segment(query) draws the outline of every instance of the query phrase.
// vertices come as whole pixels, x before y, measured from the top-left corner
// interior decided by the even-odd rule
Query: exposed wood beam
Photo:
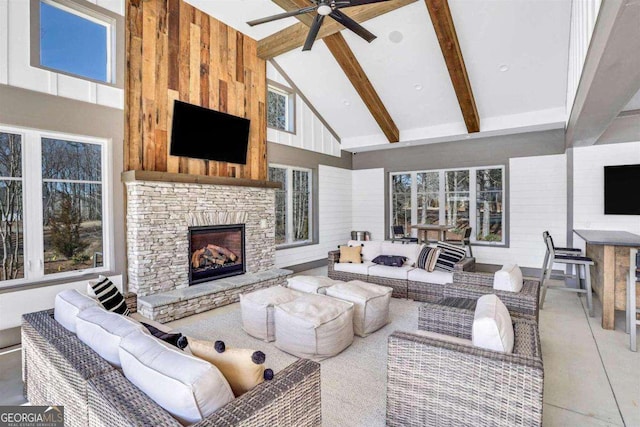
[[[286,28],[265,38],[258,42],[258,47],[257,52],[259,57],[263,59],[269,59],[303,46],[308,32],[308,26],[305,21],[310,19],[314,16],[307,14],[298,16],[301,22]],[[343,9],[343,12],[356,21],[360,23],[392,11],[417,1],[418,0],[392,0],[385,2],[372,4]],[[318,39],[337,33],[345,28],[331,19],[326,19],[322,26],[318,35]],[[273,0],[285,10],[291,10],[298,7],[295,2],[288,0]]]
[[[448,4],[448,0],[425,0],[426,5],[445,60],[452,83],[459,103],[466,126],[469,133],[479,132],[480,128],[480,121],[462,53],[459,44],[454,24]]]
[[[339,32],[323,38],[326,45],[338,63],[345,73],[389,141],[389,142],[399,142],[399,131],[397,127],[352,51],[349,47],[342,35]]]

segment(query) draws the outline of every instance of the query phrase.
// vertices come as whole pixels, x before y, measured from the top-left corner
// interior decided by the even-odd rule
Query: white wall
[[[0,83],[45,93],[120,109],[124,109],[124,93],[123,89],[87,81],[82,79],[44,70],[30,65],[30,0],[0,0]],[[124,15],[124,0],[88,0],[119,15]]]
[[[318,170],[319,178],[319,243],[317,244],[276,251],[276,267],[283,267],[300,264],[326,258],[328,251],[336,249],[339,244],[344,244],[349,238],[352,227],[352,174],[351,170],[320,165]]]
[[[574,174],[573,178],[574,194],[573,200],[574,206],[574,229],[594,229],[626,231],[640,235],[640,217],[631,215],[604,215],[604,166],[635,164],[640,164],[640,141],[631,143],[610,144],[598,146],[574,148]],[[640,197],[640,190],[636,188],[629,188],[630,197]],[[584,247],[584,241],[574,234],[576,247]]]
[[[333,136],[327,128],[303,100],[300,96],[296,96],[296,110],[295,114],[296,124],[296,133],[294,134],[277,130],[270,128],[267,129],[267,140],[272,142],[304,149],[338,157],[341,157],[341,145]],[[270,63],[267,63],[267,78],[291,89],[287,82]]]
[[[566,241],[566,217],[567,213],[566,194],[566,156],[564,154],[521,158],[511,158],[509,164],[509,207],[510,219],[509,223],[510,243],[509,248],[497,248],[473,246],[474,255],[479,263],[503,265],[509,263],[516,263],[522,267],[541,268],[546,249],[541,235],[546,229],[550,232],[557,246],[564,246]]]
[[[385,181],[385,174],[383,168],[354,170],[352,174],[352,230],[369,231],[373,240],[383,240],[385,237],[385,199],[384,195]]]

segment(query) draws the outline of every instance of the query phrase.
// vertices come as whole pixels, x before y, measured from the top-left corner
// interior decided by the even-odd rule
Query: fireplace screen
[[[245,234],[244,223],[243,224],[229,225],[194,227],[189,227],[190,257],[189,280],[190,285],[221,278],[245,273],[245,252],[244,248]]]

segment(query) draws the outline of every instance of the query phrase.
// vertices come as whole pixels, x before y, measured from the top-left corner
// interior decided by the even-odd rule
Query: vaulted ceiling
[[[424,0],[418,0],[367,21],[362,25],[379,37],[369,44],[348,30],[343,30],[341,34],[399,131],[400,144],[390,144],[389,133],[384,131],[324,41],[318,40],[311,51],[303,52],[300,47],[279,55],[274,59],[342,139],[343,148],[352,152],[449,140],[563,127],[566,121],[566,89],[571,0],[452,0],[448,2],[480,122],[480,133],[469,133],[437,36]],[[272,0],[186,0],[191,4],[253,38],[262,40],[286,28],[301,23],[295,17],[253,27],[247,26],[246,21],[283,12]]]

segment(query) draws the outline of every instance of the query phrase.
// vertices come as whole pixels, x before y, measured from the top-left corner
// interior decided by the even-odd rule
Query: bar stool
[[[555,250],[555,253],[561,255],[577,255],[582,256],[582,250],[578,248],[555,247],[552,237],[548,231],[543,231],[543,239],[545,243],[546,251],[541,272],[540,283],[543,283],[547,264],[550,256],[550,252],[546,244],[547,238],[551,239],[551,243]],[[572,265],[572,273],[576,272],[575,271]]]
[[[552,266],[555,263],[563,264],[577,267],[576,276],[580,286],[580,270],[582,269],[585,280],[585,289],[580,288],[576,289],[564,287],[555,287],[553,288],[580,293],[586,293],[587,299],[587,305],[590,317],[594,317],[592,298],[592,292],[589,266],[594,265],[593,259],[580,255],[565,253],[556,253],[551,236],[547,232],[543,234],[547,248],[547,257],[545,257],[545,265],[543,265],[543,272],[541,280],[541,284],[542,288],[540,300],[540,308],[542,310],[548,286],[548,281],[551,277]],[[572,249],[570,248],[562,248],[565,249]],[[568,277],[565,274],[564,278]]]
[[[630,271],[628,279],[626,293],[627,291],[626,318],[626,329],[630,336],[630,350],[636,352],[637,350],[636,326],[640,325],[640,320],[637,320],[637,315],[640,311],[640,310],[636,305],[636,282],[640,280],[639,273],[640,275],[640,259],[638,259],[638,249],[631,249],[630,264]]]

